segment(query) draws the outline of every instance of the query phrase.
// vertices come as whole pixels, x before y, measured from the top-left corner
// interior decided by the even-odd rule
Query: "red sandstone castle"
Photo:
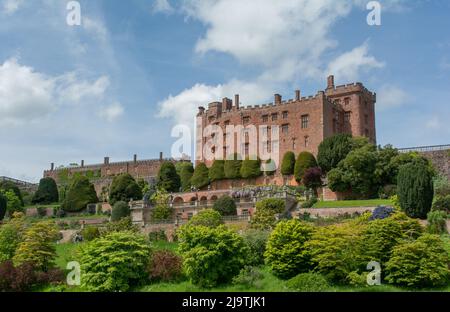
[[[319,144],[326,138],[341,133],[347,133],[356,136],[363,136],[369,138],[370,142],[376,144],[375,110],[376,94],[366,89],[361,82],[335,86],[334,81],[334,76],[329,76],[327,86],[324,91],[318,91],[315,96],[301,97],[300,90],[295,91],[295,99],[284,101],[280,94],[275,94],[274,103],[242,107],[239,99],[239,95],[235,95],[235,101],[224,97],[221,102],[213,102],[208,105],[208,110],[200,106],[197,118],[197,132],[203,134],[206,127],[213,125],[218,126],[223,130],[224,142],[230,133],[226,133],[226,127],[230,125],[241,125],[245,127],[249,125],[260,126],[266,125],[270,128],[277,124],[279,128],[278,144],[280,158],[288,151],[292,151],[296,154],[306,150],[317,156]],[[202,157],[204,144],[210,139],[214,137],[215,133],[208,137],[197,138],[196,147],[197,162],[204,161],[209,167],[213,160],[208,160]],[[242,145],[239,149],[235,143],[234,151],[242,151],[242,158],[248,157],[250,141],[246,136],[242,141]],[[223,151],[215,151],[216,147],[212,146],[213,153],[219,153],[220,159],[226,159],[229,155],[230,146],[225,143],[223,147]],[[270,148],[272,142],[269,132],[267,144]],[[236,138],[234,142],[239,142]]]

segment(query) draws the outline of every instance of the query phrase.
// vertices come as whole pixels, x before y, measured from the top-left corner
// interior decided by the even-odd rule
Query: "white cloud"
[[[74,73],[69,73],[60,77],[57,81],[61,82],[58,92],[60,97],[69,102],[72,103],[78,104],[82,99],[91,97],[98,98],[102,98],[110,84],[109,77],[105,76],[100,77],[94,81],[80,80],[78,76]]]
[[[410,98],[409,94],[400,88],[392,85],[382,85],[377,94],[377,109],[384,110],[401,106],[408,102]]]
[[[14,14],[23,4],[24,2],[24,0],[3,0],[3,6],[2,4],[3,10],[3,12],[8,15]]]
[[[153,13],[163,13],[168,14],[173,13],[174,10],[168,0],[155,0],[152,9]]]
[[[123,106],[118,102],[116,102],[108,106],[102,107],[99,112],[99,116],[109,122],[113,122],[114,121],[118,118],[123,115],[124,111],[124,110]]]
[[[88,17],[83,16],[82,23],[83,28],[87,31],[95,36],[99,39],[104,42],[107,40],[108,36],[108,32],[104,24],[104,23],[97,19],[92,19]]]

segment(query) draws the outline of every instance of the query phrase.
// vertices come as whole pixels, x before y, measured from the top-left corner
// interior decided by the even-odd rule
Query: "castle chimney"
[[[238,110],[239,108],[239,100],[240,102],[239,94],[236,94],[235,97],[235,105]]]
[[[51,171],[54,171],[54,163],[51,163]]]
[[[84,167],[84,160],[81,160],[81,167]]]
[[[108,157],[104,157],[104,165],[109,165],[110,158]]]
[[[281,104],[282,100],[282,96],[279,94],[275,94],[275,105],[280,104]]]
[[[327,82],[327,89],[334,89],[335,86],[334,81],[334,75],[330,75],[329,77],[328,75]]]
[[[298,101],[299,101],[301,97],[301,93],[300,90],[296,90],[295,93],[295,100]]]
[[[135,164],[137,161],[137,154],[134,154],[134,160],[133,158]]]
[[[164,160],[163,159],[163,152],[160,152],[160,161]]]

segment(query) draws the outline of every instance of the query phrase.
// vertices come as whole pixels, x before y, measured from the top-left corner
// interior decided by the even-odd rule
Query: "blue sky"
[[[243,105],[271,102],[275,92],[292,99],[295,88],[301,88],[303,95],[312,95],[325,87],[327,74],[334,74],[337,84],[360,81],[378,94],[377,113],[377,129],[378,143],[404,147],[450,143],[450,33],[450,2],[444,0],[428,1],[411,1],[401,0],[381,1],[381,26],[369,26],[366,21],[368,1],[358,0],[339,1],[325,0],[248,1],[230,0],[179,1],[169,0],[97,0],[81,1],[81,26],[69,26],[66,22],[68,0],[0,0],[0,174],[37,182],[51,161],[60,166],[78,162],[83,159],[88,163],[100,163],[105,155],[113,160],[130,160],[135,152],[141,158],[156,158],[162,150],[167,156],[175,139],[171,137],[172,126],[179,124],[191,125],[198,106],[239,92]]]

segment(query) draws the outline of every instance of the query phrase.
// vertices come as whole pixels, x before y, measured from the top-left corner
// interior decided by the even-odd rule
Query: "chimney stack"
[[[134,163],[138,162],[137,161],[137,154],[134,154]]]
[[[334,81],[334,77],[335,76],[331,75],[329,77],[328,75],[327,82],[327,89],[334,89],[335,86]]]
[[[104,165],[109,165],[110,158],[108,157],[104,157]]]
[[[81,167],[84,167],[84,160],[81,160]]]
[[[160,161],[164,160],[163,159],[163,152],[160,152]]]
[[[239,94],[236,94],[235,97],[235,105],[238,110],[239,108],[239,100],[240,102]]]
[[[282,96],[279,94],[275,94],[275,105],[281,104],[282,100]]]
[[[300,100],[301,96],[301,91],[300,90],[296,90],[295,93],[295,100],[298,101]]]
[[[51,171],[54,171],[54,163],[51,163]]]

